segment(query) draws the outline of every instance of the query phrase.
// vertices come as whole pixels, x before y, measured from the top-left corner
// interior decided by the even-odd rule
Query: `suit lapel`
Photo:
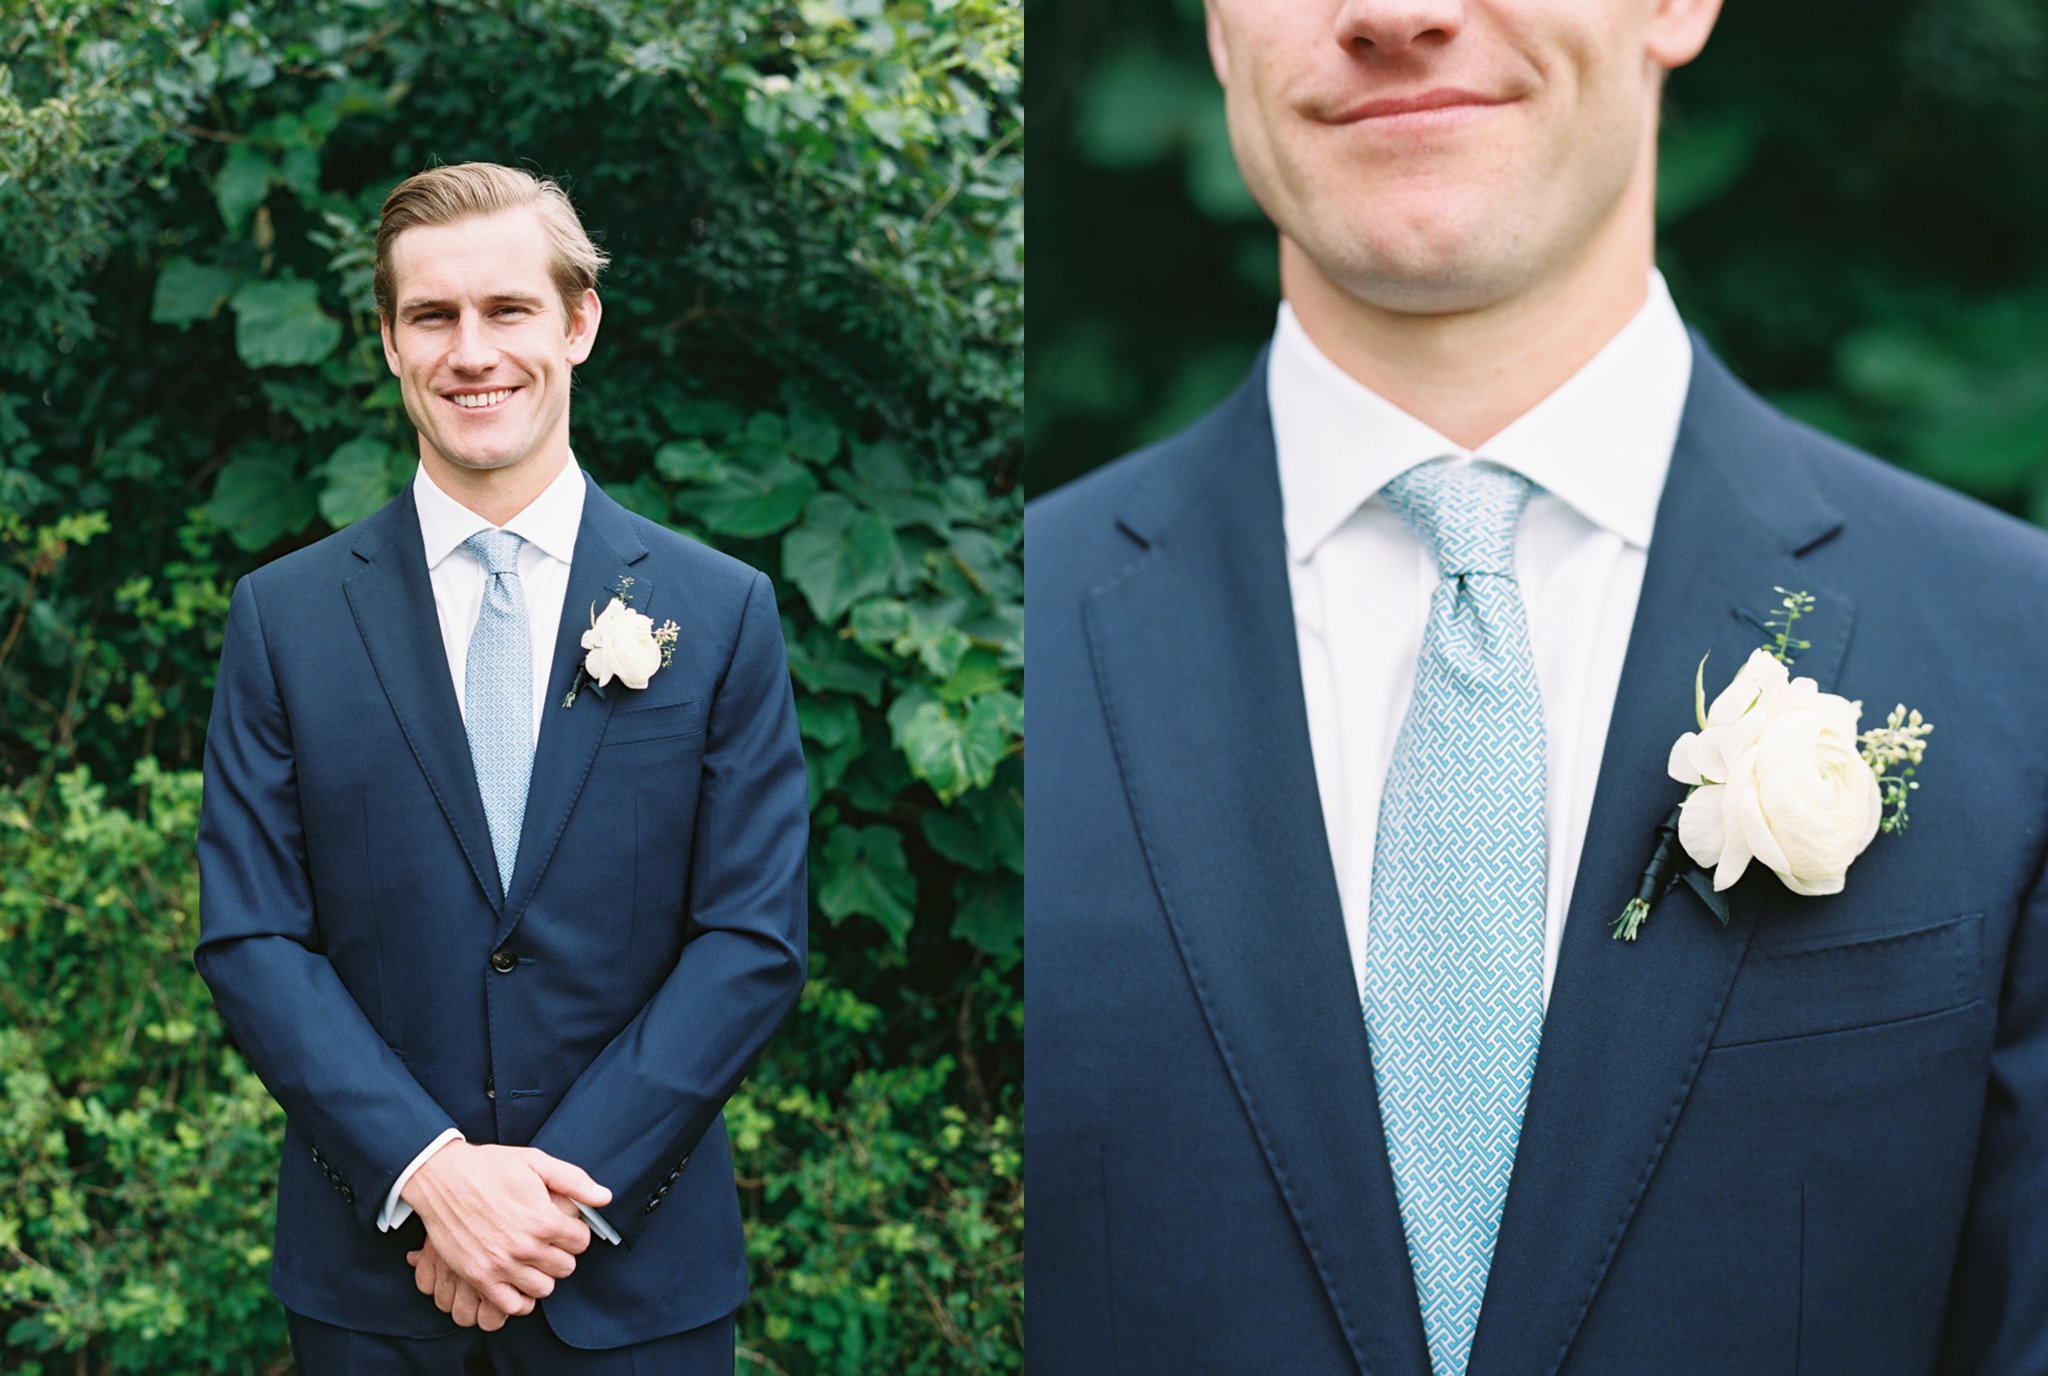
[[[532,769],[518,852],[495,939],[501,944],[518,923],[550,859],[580,793],[611,714],[625,689],[616,683],[606,692],[587,686],[567,709],[562,706],[584,655],[580,638],[589,625],[593,608],[601,610],[629,577],[633,609],[652,615],[656,590],[632,569],[648,552],[632,527],[628,513],[586,474],[585,497],[560,619]]]
[[[359,525],[352,549],[364,566],[343,582],[343,589],[372,664],[406,740],[451,828],[482,891],[495,910],[502,907],[496,860],[435,609],[411,483],[395,499]]]
[[[1757,916],[1779,882],[1758,863],[1730,893],[1731,923],[1722,929],[1695,895],[1681,886],[1662,901],[1634,944],[1611,940],[1610,923],[1634,893],[1650,854],[1655,826],[1685,790],[1665,775],[1670,743],[1693,724],[1691,690],[1698,657],[1711,650],[1705,676],[1710,699],[1766,635],[1751,621],[1775,607],[1774,585],[1813,592],[1820,606],[1798,629],[1811,643],[1792,668],[1828,688],[1848,642],[1853,610],[1839,591],[1817,585],[1799,558],[1839,528],[1839,518],[1812,482],[1784,422],[1741,387],[1695,337],[1691,387],[1654,533],[1590,816],[1495,1258],[1469,1367],[1474,1376],[1557,1370],[1605,1276],[1688,1096]]]
[[[1426,1376],[1428,1366],[1407,1254],[1382,1138],[1372,1073],[1313,768],[1286,567],[1279,490],[1262,363],[1235,396],[1188,438],[1173,491],[1120,522],[1143,550],[1122,578],[1091,596],[1084,609],[1094,667],[1131,808],[1170,927],[1220,1054],[1359,1362],[1369,1376]]]

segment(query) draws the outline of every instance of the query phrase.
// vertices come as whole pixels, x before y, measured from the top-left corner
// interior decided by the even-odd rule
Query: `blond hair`
[[[584,292],[593,288],[609,258],[592,243],[566,193],[556,182],[538,174],[490,163],[473,162],[429,168],[401,182],[384,200],[376,237],[373,291],[379,314],[388,320],[393,316],[395,287],[391,248],[402,231],[418,226],[439,226],[519,208],[531,208],[541,220],[550,245],[549,273],[571,321],[576,315]]]

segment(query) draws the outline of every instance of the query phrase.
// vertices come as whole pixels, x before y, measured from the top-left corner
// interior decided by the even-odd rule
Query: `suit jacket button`
[[[494,1100],[495,1096],[494,1077],[487,1077],[485,1092],[487,1098]]]
[[[516,957],[507,949],[500,949],[491,956],[490,963],[492,969],[500,973],[509,973],[516,967]]]

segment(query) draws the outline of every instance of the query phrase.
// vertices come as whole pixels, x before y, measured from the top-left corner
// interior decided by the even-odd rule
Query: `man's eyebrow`
[[[485,307],[510,304],[540,308],[546,304],[543,297],[520,292],[498,292],[487,297],[483,303]],[[399,306],[399,313],[406,315],[429,309],[448,309],[455,305],[453,299],[418,297],[403,300]]]

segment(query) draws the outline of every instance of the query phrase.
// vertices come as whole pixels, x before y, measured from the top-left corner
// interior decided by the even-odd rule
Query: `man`
[[[1279,231],[1284,302],[1272,344],[1240,391],[1187,431],[1035,502],[1026,519],[1033,739],[1027,817],[1029,1352],[1045,1373],[1687,1374],[2048,1372],[2048,757],[2035,726],[2048,708],[2048,539],[2016,522],[1884,467],[1770,411],[1685,331],[1652,265],[1654,162],[1661,83],[1705,44],[1718,0],[1208,0],[1208,40],[1240,169]],[[1868,705],[1866,729],[1903,701],[1935,722],[1907,830],[1878,837],[1832,896],[1797,897],[1759,862],[1732,888],[1664,887],[1633,942],[1614,939],[1683,786],[1669,774],[1702,654],[1708,699],[1784,619],[1780,587],[1816,602],[1786,635],[1795,673]]]
[[[764,575],[627,512],[584,477],[568,446],[570,382],[598,335],[597,253],[558,186],[512,168],[468,164],[430,169],[395,188],[382,209],[375,278],[385,353],[419,437],[419,469],[405,491],[374,516],[245,577],[235,588],[207,742],[198,962],[229,1029],[287,1113],[271,1286],[285,1305],[301,1371],[730,1373],[746,1267],[722,1105],[801,990],[806,947],[806,786],[775,602]]]

